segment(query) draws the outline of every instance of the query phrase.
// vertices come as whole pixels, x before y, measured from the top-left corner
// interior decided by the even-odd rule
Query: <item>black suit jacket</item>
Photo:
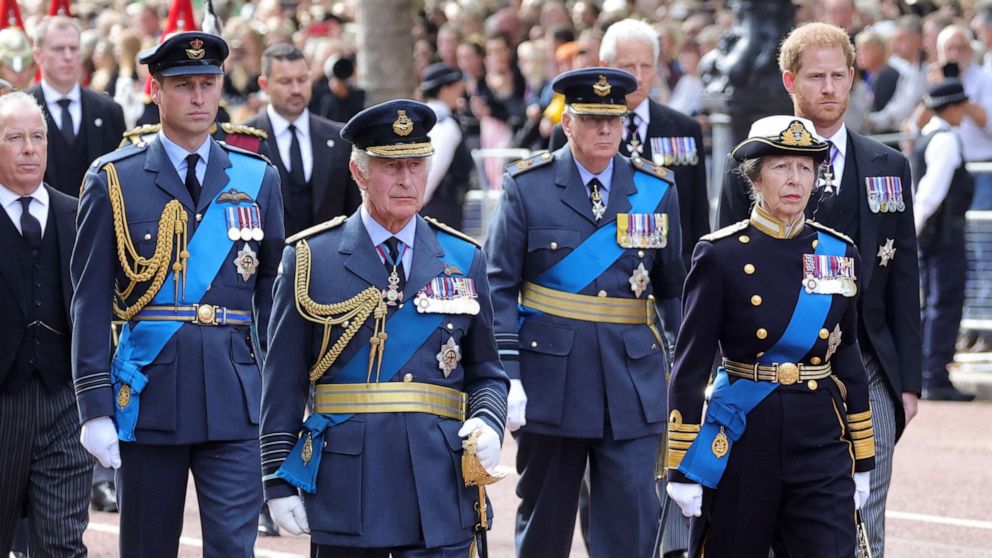
[[[890,101],[894,95],[900,75],[896,69],[886,64],[882,68],[876,76],[872,84],[873,99],[871,111],[876,112],[882,110]]]
[[[34,96],[41,106],[45,115],[49,132],[48,159],[45,181],[53,187],[71,196],[79,196],[83,177],[90,163],[97,158],[116,149],[120,143],[125,129],[123,110],[111,97],[93,92],[85,88],[81,89],[81,101],[82,119],[74,145],[70,147],[59,134],[59,126],[48,109],[42,88],[38,85],[27,91]],[[76,152],[79,148],[84,151],[82,159],[78,158]]]
[[[687,267],[691,259],[693,248],[700,237],[710,232],[706,169],[701,127],[698,122],[682,113],[649,99],[649,119],[642,157],[652,161],[651,143],[649,138],[666,137],[694,137],[699,159],[695,165],[676,165],[671,167],[675,174],[676,186],[678,194],[682,232],[682,254],[683,262]],[[565,145],[567,139],[560,124],[553,131],[549,148],[552,152]]]
[[[13,243],[4,238],[0,238],[0,298],[0,316],[4,316],[0,323],[0,385],[2,385],[9,372],[28,327],[27,309],[23,306],[29,298],[25,293],[30,288],[29,279],[22,277],[13,248]],[[72,291],[69,270],[70,258],[76,234],[75,222],[77,205],[77,199],[61,193],[44,183],[50,195],[51,213],[46,226],[45,235],[54,230],[58,238],[62,275],[61,279],[64,307],[67,319],[70,315],[70,306]],[[65,382],[71,379],[71,370],[65,369]]]
[[[313,152],[313,167],[310,183],[312,187],[312,212],[314,225],[341,215],[350,215],[361,203],[360,192],[348,168],[351,148],[349,143],[340,137],[341,124],[310,113],[309,118],[311,145]],[[263,109],[257,116],[244,123],[263,130],[269,135],[265,141],[274,164],[278,170],[282,184],[288,184],[289,174],[281,157],[267,110]],[[288,197],[284,196],[284,200],[288,201]]]
[[[850,164],[845,164],[845,179],[833,211],[821,222],[853,238],[862,256],[862,277],[858,277],[860,326],[859,333],[862,351],[874,353],[882,369],[896,408],[897,436],[901,435],[905,422],[901,393],[908,392],[919,394],[922,388],[921,357],[921,336],[918,255],[913,213],[912,184],[909,163],[903,155],[891,148],[848,130],[847,160],[854,159],[858,174],[853,181],[846,180]],[[751,203],[745,181],[733,170],[737,166],[731,158],[724,178],[718,225],[722,227],[749,218]],[[868,206],[865,177],[894,176],[901,178],[905,208],[902,212],[872,213]],[[894,258],[882,266],[878,248],[892,238],[896,250]],[[844,195],[849,182],[857,188],[857,196]]]

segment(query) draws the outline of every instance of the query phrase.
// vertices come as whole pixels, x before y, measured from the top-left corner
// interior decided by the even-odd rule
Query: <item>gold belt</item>
[[[830,362],[819,365],[809,365],[801,363],[781,363],[770,365],[750,364],[738,362],[723,358],[722,365],[729,375],[758,381],[776,382],[785,385],[791,385],[801,381],[816,380],[829,377],[832,373]]]
[[[573,294],[544,287],[531,282],[524,282],[521,291],[522,305],[552,315],[576,320],[622,324],[634,324],[653,325],[656,317],[655,297],[650,296],[646,299],[634,299],[603,297]]]
[[[437,385],[413,382],[388,382],[383,383],[349,384],[316,384],[315,389],[315,405],[314,412],[325,414],[335,414],[418,412],[464,421],[466,413],[467,395],[461,391]]]

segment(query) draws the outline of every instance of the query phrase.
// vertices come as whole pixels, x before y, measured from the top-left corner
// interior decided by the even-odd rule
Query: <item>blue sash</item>
[[[771,382],[755,381],[739,378],[731,385],[725,370],[721,367],[718,371],[703,423],[699,434],[688,450],[678,469],[688,478],[710,488],[716,488],[729,460],[729,454],[734,442],[740,439],[746,428],[746,415],[781,384]],[[816,344],[818,333],[829,311],[833,299],[832,295],[809,293],[801,286],[798,300],[787,328],[778,342],[759,359],[759,363],[765,365],[786,362],[798,362]],[[842,256],[847,252],[843,240],[819,231],[816,255]],[[712,450],[714,440],[723,431],[727,438],[727,452],[718,458]]]
[[[385,328],[388,338],[381,365],[380,377],[390,382],[403,365],[407,363],[441,323],[445,315],[416,312],[416,304],[408,303],[396,310],[386,321]],[[315,492],[317,474],[319,470],[325,430],[350,419],[351,414],[322,414],[314,413],[303,424],[300,439],[275,474],[309,494]],[[469,270],[475,254],[475,246],[468,242],[438,230],[436,236],[448,263],[460,269]],[[366,342],[357,353],[331,376],[331,384],[357,384],[366,382],[371,345]],[[303,461],[304,447],[309,442],[312,451],[309,460]]]
[[[623,255],[626,249],[616,244],[617,224],[615,220],[598,229],[568,255],[536,278],[535,283],[545,287],[574,294],[579,292],[607,270]],[[666,194],[669,187],[668,182],[647,173],[634,171],[634,182],[638,190],[628,197],[632,213],[653,213]]]
[[[140,394],[148,382],[148,377],[140,370],[153,362],[171,338],[185,323],[178,321],[142,321],[135,324],[127,323],[123,326],[116,352],[113,358],[110,373],[115,395],[115,415],[120,441],[136,441],[134,433],[140,409]],[[188,246],[190,256],[185,289],[185,304],[198,304],[221,267],[234,244],[227,236],[225,208],[215,200],[210,204]],[[260,159],[237,153],[228,152],[232,165],[227,171],[229,183],[255,199],[260,191],[266,163]],[[179,303],[173,299],[175,277],[171,271],[150,304],[167,305]],[[130,393],[129,397],[121,397],[121,390],[126,384]]]

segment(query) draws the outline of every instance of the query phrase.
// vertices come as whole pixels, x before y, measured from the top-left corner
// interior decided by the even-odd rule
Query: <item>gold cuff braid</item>
[[[374,315],[375,323],[373,336],[370,342],[373,348],[369,356],[369,380],[371,376],[373,360],[377,358],[380,367],[386,337],[384,322],[387,310],[380,291],[372,285],[348,300],[331,304],[324,304],[314,301],[309,294],[312,257],[308,242],[301,239],[296,245],[295,302],[298,311],[302,317],[309,321],[323,325],[322,343],[317,360],[311,368],[309,376],[311,381],[318,381],[333,364],[370,315]],[[343,325],[344,331],[328,350],[332,327],[336,325]]]

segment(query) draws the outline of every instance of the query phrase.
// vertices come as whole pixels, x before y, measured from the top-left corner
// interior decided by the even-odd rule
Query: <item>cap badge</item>
[[[414,124],[407,115],[405,110],[399,109],[401,110],[397,110],[397,119],[392,124],[392,128],[395,134],[402,136],[408,136],[413,130]]]
[[[612,89],[612,87],[608,82],[604,75],[599,75],[598,81],[592,86],[594,93],[599,96],[602,97],[609,95]]]
[[[204,42],[200,39],[192,39],[189,44],[191,48],[185,50],[188,58],[194,60],[199,60],[203,58],[205,54],[205,49],[203,48]]]
[[[780,141],[784,144],[790,146],[798,146],[807,147],[812,145],[812,137],[800,121],[793,121],[790,125],[780,136]]]

